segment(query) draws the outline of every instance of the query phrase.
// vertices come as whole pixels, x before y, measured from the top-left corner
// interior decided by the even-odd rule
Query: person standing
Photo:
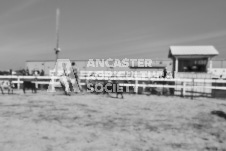
[[[75,62],[72,62],[71,64],[71,68],[72,70],[70,75],[71,81],[72,84],[73,82],[74,89],[77,89],[73,91],[79,92],[78,91],[78,88],[81,93],[82,91],[82,89],[80,85],[79,73],[80,73],[79,69]]]
[[[161,77],[166,78],[167,74],[167,71],[166,66],[163,71],[163,76]]]
[[[43,76],[45,75],[45,73],[43,69],[42,68],[40,75]]]
[[[27,68],[25,72],[25,75],[28,76],[30,75],[28,68]]]

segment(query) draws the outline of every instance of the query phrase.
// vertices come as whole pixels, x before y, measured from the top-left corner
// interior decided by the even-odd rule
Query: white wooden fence
[[[126,80],[133,81],[134,84],[130,83],[123,83],[123,82],[119,85],[126,86],[130,86],[134,87],[135,94],[136,92],[137,94],[139,86],[144,88],[147,87],[151,87],[172,88],[177,89],[179,88],[183,90],[182,95],[186,96],[186,90],[189,89],[203,88],[208,89],[226,90],[226,80],[222,80],[202,79],[170,79],[158,78],[138,77],[95,77],[85,76],[83,75],[79,78],[82,80],[117,80],[122,81]],[[0,80],[12,80],[12,84],[13,83],[17,85],[17,89],[20,89],[22,84],[24,80],[29,80],[33,81],[36,85],[36,87],[39,85],[48,84],[52,84],[57,87],[59,87],[60,83],[55,81],[60,78],[59,77],[51,76],[0,76]],[[164,84],[146,84],[144,83],[149,81],[163,82],[167,83],[168,82],[179,82],[183,84],[179,85],[175,85],[177,84],[172,85]],[[212,86],[212,83],[221,83],[224,85],[222,86]],[[194,83],[205,83],[209,85],[206,86],[201,85],[195,85]],[[81,85],[85,85],[86,83],[81,81]],[[192,85],[188,85],[188,83],[193,83],[193,84]],[[143,82],[143,84],[139,84],[139,82]]]

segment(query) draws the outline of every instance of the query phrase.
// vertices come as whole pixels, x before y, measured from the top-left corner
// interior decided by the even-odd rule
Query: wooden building
[[[172,59],[173,63],[173,69],[174,77],[183,78],[191,78],[191,76],[195,76],[192,78],[208,78],[210,75],[209,71],[212,69],[212,61],[213,57],[217,56],[219,53],[214,46],[171,46],[169,50],[169,52],[168,57]]]

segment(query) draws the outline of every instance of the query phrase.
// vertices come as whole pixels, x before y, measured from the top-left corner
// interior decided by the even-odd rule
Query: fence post
[[[137,95],[138,91],[138,81],[136,77],[135,79],[135,92]]]
[[[187,96],[186,95],[186,82],[183,82],[183,97]]]
[[[20,77],[18,75],[17,80],[17,88],[19,91],[20,87]]]
[[[55,87],[55,81],[54,76],[51,76],[51,79],[48,87],[47,92],[56,92]]]
[[[193,97],[194,87],[194,78],[192,78],[192,93],[191,91],[192,95],[191,93],[191,98],[193,101]]]

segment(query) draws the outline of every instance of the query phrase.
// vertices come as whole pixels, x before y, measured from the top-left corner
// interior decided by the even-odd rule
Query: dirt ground
[[[111,98],[101,95],[94,95],[92,94],[65,96],[60,92],[54,93],[40,92],[33,94],[29,92],[25,95],[19,92],[13,95],[0,95],[0,151],[96,151],[173,151],[177,150],[204,151],[226,151],[226,119],[211,114],[211,111],[218,110],[226,112],[226,100],[218,100],[203,98],[192,100],[188,98],[156,96],[134,95],[125,95],[125,99],[119,99]]]

